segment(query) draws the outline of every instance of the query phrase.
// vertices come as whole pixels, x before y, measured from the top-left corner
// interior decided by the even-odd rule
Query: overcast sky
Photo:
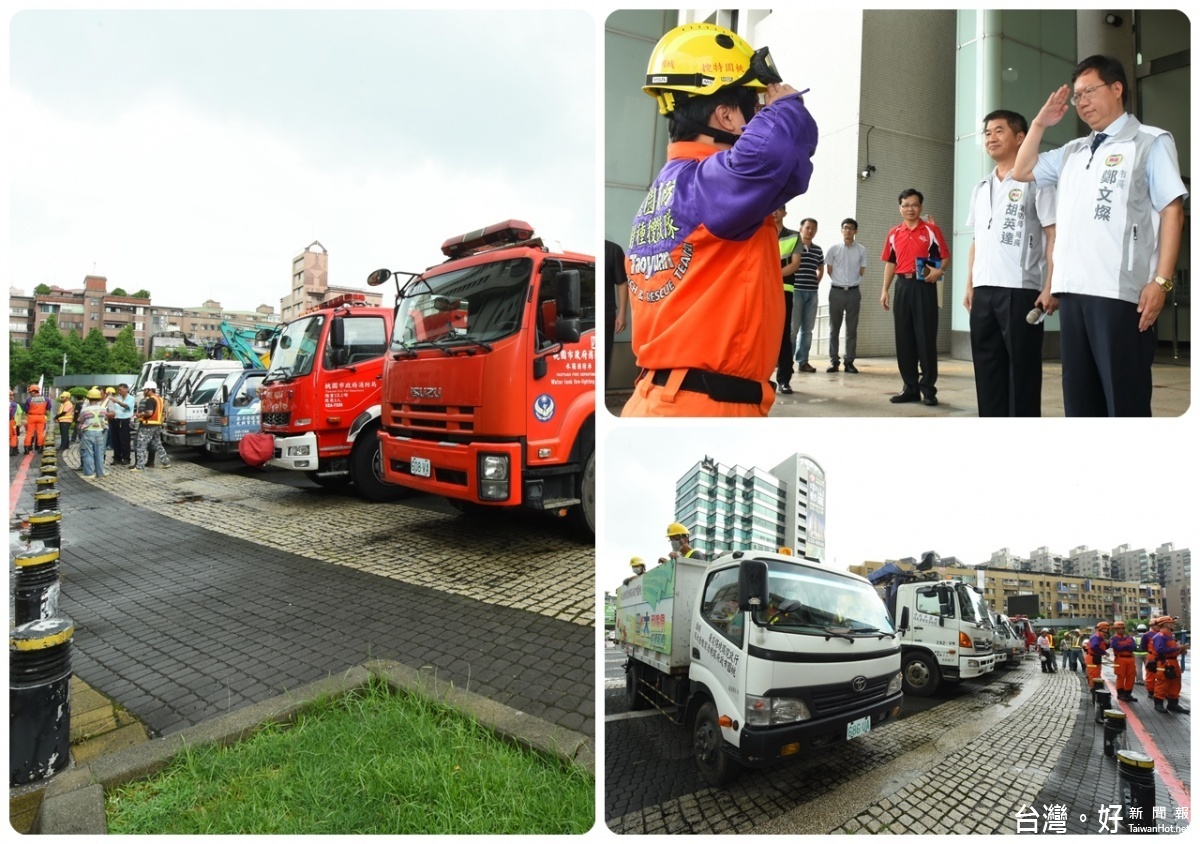
[[[7,21],[11,79],[4,119],[10,192],[10,284],[29,292],[39,283],[80,288],[86,274],[107,275],[109,288],[149,289],[157,304],[192,306],[212,297],[233,311],[273,305],[289,291],[291,260],[315,239],[328,249],[331,284],[364,287],[367,274],[378,267],[413,270],[438,262],[444,239],[511,217],[528,221],[550,244],[593,253],[596,178],[594,110],[595,24],[587,12],[243,11],[51,11],[26,8]]]
[[[611,593],[630,572],[629,559],[637,554],[652,563],[669,551],[664,529],[674,518],[675,481],[706,455],[728,465],[769,469],[796,452],[812,456],[826,471],[826,561],[834,567],[913,556],[930,549],[972,564],[988,561],[992,552],[1006,547],[1021,557],[1043,545],[1062,555],[1083,544],[1106,552],[1123,543],[1152,552],[1165,542],[1191,548],[1194,533],[1196,459],[1185,449],[1163,447],[1173,432],[1191,440],[1195,429],[1183,420],[1155,420],[1152,433],[1147,420],[1040,420],[1036,428],[1014,419],[991,425],[994,420],[894,420],[885,426],[870,420],[744,420],[724,425],[698,420],[655,425],[626,420],[608,435],[604,459],[602,545],[598,558],[599,588]]]

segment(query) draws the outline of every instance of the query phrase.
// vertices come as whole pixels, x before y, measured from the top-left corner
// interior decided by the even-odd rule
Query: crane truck
[[[632,711],[653,707],[691,730],[693,754],[700,776],[711,785],[724,786],[744,767],[762,767],[800,758],[804,749],[859,738],[898,716],[902,704],[901,651],[890,619],[865,578],[791,555],[753,551],[734,551],[707,563],[686,557],[668,561],[628,581],[617,591],[615,639],[626,655],[626,700]]]
[[[957,580],[943,578],[931,569],[940,559],[933,551],[925,553],[915,569],[906,569],[891,561],[868,575],[869,582],[877,588],[898,633],[902,656],[904,692],[919,697],[931,696],[943,683],[982,677],[995,669],[992,622],[982,591]]]
[[[388,352],[383,363],[381,411],[382,477],[389,483],[447,498],[461,513],[521,507],[566,517],[583,537],[595,536],[595,258],[581,253],[550,251],[526,222],[509,220],[444,241],[441,249],[447,260],[419,274],[376,270],[367,281],[374,286],[396,277],[397,307]]]

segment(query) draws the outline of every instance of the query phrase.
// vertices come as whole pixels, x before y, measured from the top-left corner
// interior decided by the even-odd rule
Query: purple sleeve
[[[731,240],[744,240],[760,228],[765,217],[807,189],[812,172],[811,157],[816,149],[818,134],[815,122],[798,95],[777,101],[758,112],[748,124],[733,148],[714,154],[700,163],[696,180],[697,196],[703,222],[710,232],[718,237]]]

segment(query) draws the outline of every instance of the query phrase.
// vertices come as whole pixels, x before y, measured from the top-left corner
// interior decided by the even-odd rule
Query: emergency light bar
[[[498,244],[514,244],[531,239],[534,233],[533,228],[524,221],[510,219],[490,226],[448,239],[442,244],[441,251],[448,258],[461,257],[476,251],[483,247]]]
[[[359,292],[355,293],[345,293],[326,301],[316,304],[305,311],[305,313],[311,313],[319,310],[330,309],[355,305],[364,305],[367,303],[366,294]]]

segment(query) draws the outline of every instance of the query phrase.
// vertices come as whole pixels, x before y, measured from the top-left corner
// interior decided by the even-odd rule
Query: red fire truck
[[[263,432],[274,436],[274,451],[269,466],[305,472],[310,479],[326,487],[353,483],[361,497],[374,501],[392,500],[405,493],[405,489],[388,484],[382,476],[378,435],[380,420],[380,388],[385,355],[393,325],[393,309],[367,306],[364,293],[349,293],[323,303],[283,326],[273,344],[270,367],[260,387]]]
[[[595,259],[587,254],[549,251],[527,223],[511,219],[446,241],[441,247],[447,261],[405,281],[401,291],[398,275],[384,268],[373,273],[367,282],[375,286],[397,276],[397,307],[390,347],[384,363],[381,440],[385,481],[445,497],[463,512],[485,508],[526,507],[568,517],[583,535],[594,535],[595,489]]]

